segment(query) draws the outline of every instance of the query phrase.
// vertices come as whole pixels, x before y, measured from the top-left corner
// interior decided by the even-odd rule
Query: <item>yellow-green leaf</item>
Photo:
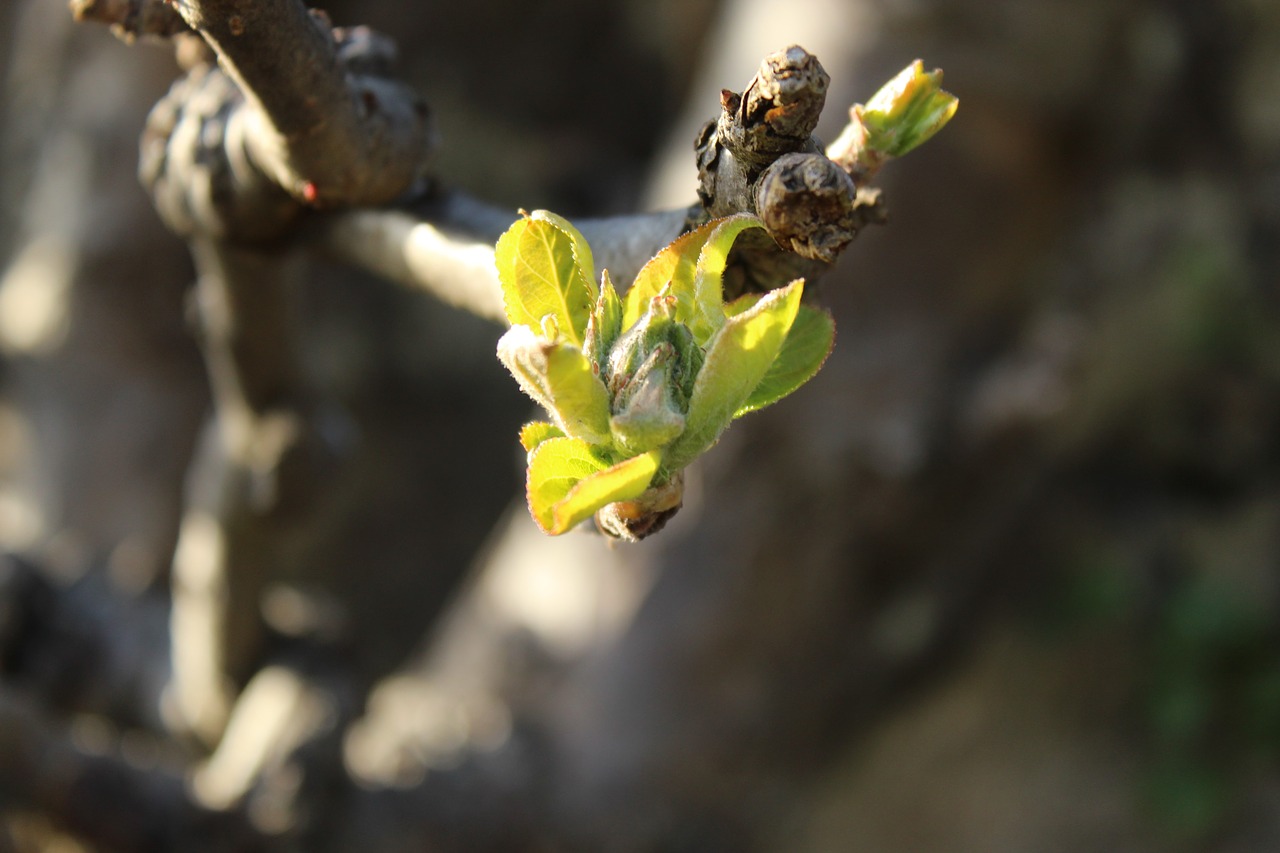
[[[594,443],[608,443],[610,439],[608,392],[590,362],[581,350],[571,344],[549,340],[532,332],[525,325],[511,327],[500,339],[497,348],[499,358],[510,371],[525,392],[546,409],[563,433]]]
[[[736,413],[735,417],[766,407],[795,391],[816,374],[831,351],[834,343],[835,327],[834,320],[827,311],[802,304],[776,358],[763,378]]]
[[[564,533],[609,503],[637,498],[647,489],[658,469],[658,456],[655,452],[640,455],[608,467],[585,442],[567,438],[547,438],[532,451],[528,470],[527,491],[530,511],[538,525],[546,532],[553,535]]]
[[[582,274],[586,284],[594,299],[595,279],[594,261],[592,251],[587,241],[577,228],[566,219],[548,210],[535,210],[530,215],[531,220],[548,222],[569,236],[575,262]]]
[[[679,470],[713,445],[765,376],[777,356],[798,312],[804,280],[797,280],[786,287],[770,292],[748,309],[728,319],[709,343],[705,361],[697,377],[690,400],[685,430],[666,452],[664,462],[668,470]]]
[[[580,347],[596,296],[590,250],[578,232],[558,217],[539,210],[516,221],[500,238],[495,248],[495,259],[502,287],[506,314],[511,325],[524,325],[538,331],[544,327],[544,318],[549,317],[566,340]]]
[[[654,297],[658,296],[669,283],[679,305],[674,316],[682,321],[693,313],[693,284],[698,254],[717,224],[717,220],[705,224],[697,229],[682,235],[661,250],[644,265],[626,294],[621,329],[629,329],[642,317]]]
[[[612,283],[608,270],[603,270],[601,277],[601,284],[585,337],[584,350],[590,359],[597,364],[602,365],[606,362],[608,355],[621,330],[622,312],[622,303]]]
[[[762,221],[753,215],[742,213],[716,220],[715,227],[703,245],[698,257],[693,284],[693,312],[687,322],[697,341],[704,345],[724,322],[723,295],[723,276],[727,263],[727,258],[739,235],[749,229],[764,227]]]
[[[943,76],[941,69],[924,73],[922,60],[917,59],[882,87],[864,107],[855,106],[855,118],[862,122],[868,133],[867,147],[885,156],[900,157],[928,140],[950,121],[958,107],[958,99],[941,88]]]
[[[550,438],[563,437],[564,433],[553,424],[541,421],[534,421],[524,425],[520,432],[520,443],[527,452],[531,452],[539,445]]]
[[[627,294],[622,326],[624,330],[635,324],[645,312],[652,299],[657,296],[670,284],[670,293],[678,300],[674,316],[678,322],[696,324],[695,334],[702,333],[697,342],[703,345],[719,324],[722,299],[722,280],[726,258],[736,238],[745,229],[763,226],[759,218],[743,213],[710,221],[697,229],[681,236],[662,250],[643,267]]]

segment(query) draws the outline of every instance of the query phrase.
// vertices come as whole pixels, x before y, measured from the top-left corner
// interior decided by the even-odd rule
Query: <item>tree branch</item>
[[[167,0],[71,0],[70,6],[76,21],[93,21],[110,25],[114,34],[127,41],[139,36],[166,38],[189,29],[178,12]]]
[[[310,204],[381,204],[401,194],[423,178],[434,138],[426,103],[409,88],[383,75],[394,50],[389,41],[366,29],[334,30],[322,14],[310,13],[298,0],[179,0],[178,9],[185,21],[213,47],[223,68],[235,79],[251,107],[251,129],[245,141],[253,162],[293,196]]]
[[[514,214],[476,200],[463,193],[447,193],[412,209],[374,209],[343,212],[317,219],[309,235],[320,248],[340,260],[402,284],[425,291],[449,305],[505,325],[500,284],[494,264],[494,241],[515,218]],[[619,288],[627,286],[645,262],[680,233],[691,213],[687,208],[639,215],[580,220],[575,223],[590,243],[598,270],[608,269]]]

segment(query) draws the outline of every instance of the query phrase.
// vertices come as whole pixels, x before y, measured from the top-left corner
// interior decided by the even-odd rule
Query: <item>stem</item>
[[[374,209],[344,212],[320,219],[310,237],[336,258],[409,287],[422,289],[449,305],[495,322],[505,324],[501,288],[494,263],[494,241],[514,219],[516,214],[478,201],[462,193],[449,193],[415,210]],[[690,212],[685,208],[647,214],[575,221],[592,247],[598,270],[607,268],[619,286],[629,284],[644,263],[680,233]]]

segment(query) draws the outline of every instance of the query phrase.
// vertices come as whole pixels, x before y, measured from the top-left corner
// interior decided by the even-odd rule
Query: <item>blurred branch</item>
[[[187,30],[187,25],[173,4],[167,0],[71,0],[70,6],[76,21],[92,21],[110,25],[113,32],[125,40],[141,36],[149,36],[166,38]]]
[[[169,677],[168,602],[151,595],[126,596],[113,589],[103,576],[94,572],[67,586],[57,586],[34,564],[12,555],[0,555],[0,675],[41,696],[42,701],[65,711],[84,711],[109,715],[119,722],[158,730],[161,693]]]
[[[310,235],[320,249],[338,259],[413,288],[422,289],[447,304],[489,320],[505,324],[500,286],[494,264],[494,240],[515,218],[513,214],[452,191],[411,209],[370,209],[341,212],[316,220]],[[630,283],[645,261],[680,233],[690,213],[688,208],[640,215],[581,220],[576,223],[591,244],[598,268],[608,269],[621,288]]]
[[[245,145],[254,163],[294,197],[310,204],[381,204],[405,192],[423,177],[434,139],[426,103],[406,86],[385,76],[386,68],[395,53],[390,41],[366,29],[334,30],[323,14],[309,12],[299,0],[184,0],[177,5],[182,17],[216,50],[220,65],[237,82],[250,107]]]
[[[348,448],[345,418],[335,410],[322,408],[309,398],[297,353],[297,318],[293,302],[300,270],[298,257],[238,249],[216,241],[194,240],[192,246],[199,273],[197,287],[202,346],[213,389],[215,415],[189,479],[185,513],[174,558],[174,698],[186,724],[208,737],[216,737],[228,711],[226,687],[244,684],[259,661],[263,631],[260,595],[270,578],[292,574],[301,557],[296,542],[313,542],[326,517],[317,508],[333,498],[327,486]]]
[[[43,721],[42,711],[11,690],[0,687],[0,798],[6,806],[37,810],[65,829],[92,840],[97,850],[164,853],[172,850],[245,853],[266,848],[260,835],[239,811],[213,811],[196,804],[188,794],[183,777],[154,768],[133,766],[115,755],[90,753]]]

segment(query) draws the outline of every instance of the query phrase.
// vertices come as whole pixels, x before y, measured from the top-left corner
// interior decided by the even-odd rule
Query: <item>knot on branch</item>
[[[437,137],[429,108],[416,93],[389,75],[396,49],[389,38],[365,27],[334,28],[323,13],[307,11],[301,4],[234,3],[216,8],[197,3],[181,4],[178,10],[217,56],[217,67],[202,63],[190,69],[153,111],[143,142],[141,175],[168,225],[182,236],[204,236],[240,243],[262,243],[280,238],[305,208],[382,205],[421,187]]]
[[[821,154],[807,153],[791,153],[778,158],[763,174],[756,188],[756,208],[769,233],[780,246],[805,258],[832,264],[866,224],[883,224],[888,218],[878,190],[869,188],[858,189],[850,176],[841,166]]]
[[[296,220],[303,207],[256,166],[248,150],[249,108],[236,84],[216,66],[201,64],[189,70],[151,110],[141,142],[139,173],[142,184],[149,190],[162,219],[171,230],[183,237],[203,236],[239,243],[265,242],[281,237]]]
[[[718,123],[721,140],[742,161],[761,168],[778,155],[804,149],[816,127],[824,105],[830,78],[816,58],[799,46],[791,46],[766,57],[741,96],[728,91],[722,92],[722,113]]]
[[[726,276],[726,297],[741,290],[769,290],[795,278],[820,276],[866,223],[882,221],[884,212],[876,193],[861,193],[846,169],[824,156],[819,141],[812,136],[825,103],[829,77],[818,60],[801,47],[793,46],[767,56],[742,94],[722,91],[720,117],[704,127],[696,144],[703,218],[708,219],[746,211],[760,216],[773,242],[754,237],[741,241],[730,257],[730,267],[749,267],[736,276],[731,269]]]
[[[725,89],[721,98],[722,110],[718,120],[705,126],[697,142],[699,174],[699,197],[711,218],[753,210],[755,184],[768,166],[783,154],[807,151],[817,153],[821,148],[811,135],[825,102],[829,78],[816,58],[797,45],[767,56],[741,96]]]

